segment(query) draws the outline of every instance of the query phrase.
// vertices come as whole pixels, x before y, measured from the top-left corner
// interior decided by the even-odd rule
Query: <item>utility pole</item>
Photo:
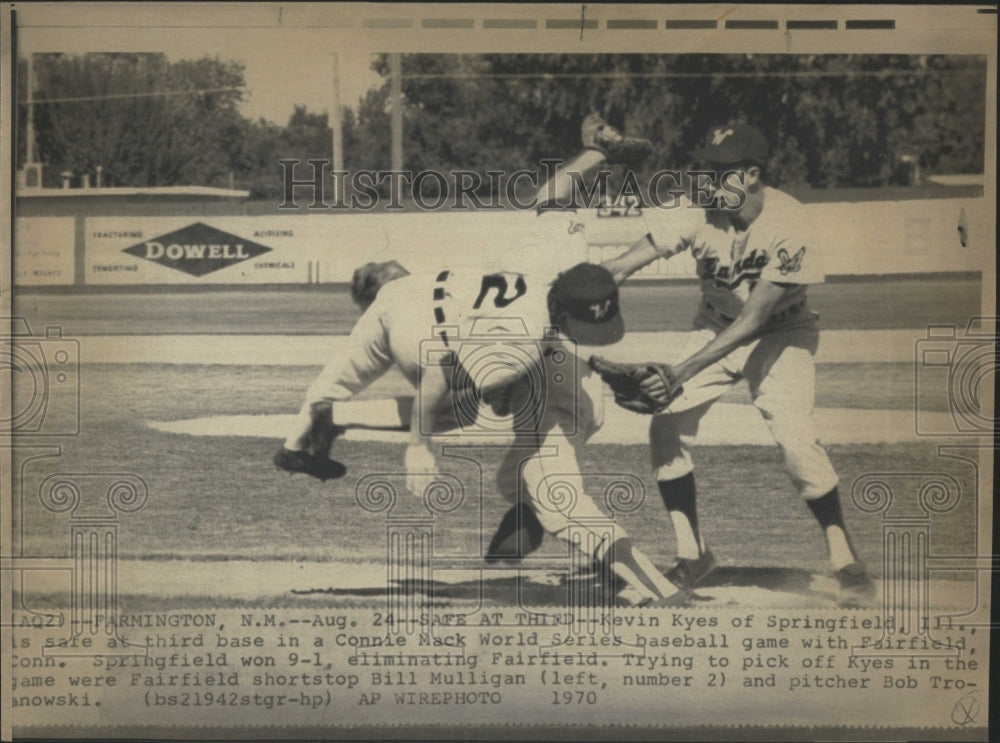
[[[339,58],[339,52],[332,52],[332,94],[330,118],[332,133],[332,146],[333,170],[335,173],[344,171],[342,117],[342,111],[340,93]],[[345,195],[338,193],[340,181],[336,175],[333,180],[334,198],[334,204],[340,204]]]
[[[403,171],[403,148],[402,144],[403,122],[402,88],[401,83],[401,53],[389,53],[390,69],[390,96],[391,118],[391,169],[397,173]],[[398,190],[401,185],[399,177],[390,181],[395,183]],[[396,192],[393,196],[394,200],[399,200],[400,194]]]
[[[26,161],[25,165],[29,165],[33,164],[35,160],[34,149],[34,141],[35,137],[34,130],[33,103],[34,76],[33,71],[33,62],[34,52],[29,52],[27,56],[27,81],[26,104],[27,109],[26,116]]]

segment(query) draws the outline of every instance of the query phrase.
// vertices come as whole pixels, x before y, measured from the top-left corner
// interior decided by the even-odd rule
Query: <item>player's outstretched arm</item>
[[[633,244],[625,253],[605,261],[601,265],[612,273],[619,285],[632,274],[659,258],[668,258],[682,251],[692,244],[699,229],[705,220],[704,211],[693,206],[686,197],[682,197],[671,207],[648,207],[643,210],[643,217],[649,230],[645,236]]]
[[[770,317],[776,305],[787,292],[793,289],[795,285],[784,285],[761,280],[755,286],[738,317],[712,340],[689,358],[672,367],[678,383],[683,383],[713,363],[725,357],[735,349],[758,336]],[[649,384],[655,386],[655,380],[648,380]]]
[[[409,442],[404,459],[407,475],[407,488],[415,495],[420,495],[427,483],[428,476],[432,477],[438,473],[437,459],[432,449],[430,438],[440,412],[447,401],[449,394],[449,387],[443,366],[428,366],[421,370],[417,396],[412,413]]]
[[[571,159],[556,171],[555,175],[543,184],[535,194],[535,201],[539,210],[547,207],[552,208],[559,206],[570,206],[573,201],[573,197],[580,187],[581,183],[587,182],[587,176],[598,169],[606,161],[606,155],[600,151],[593,149],[586,149]]]
[[[664,251],[658,248],[647,235],[642,238],[631,246],[628,251],[616,257],[603,261],[600,265],[612,273],[616,282],[620,284],[637,271],[660,257],[668,257],[677,251]]]

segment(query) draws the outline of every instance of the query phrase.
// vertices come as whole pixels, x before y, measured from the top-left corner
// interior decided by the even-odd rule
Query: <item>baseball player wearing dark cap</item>
[[[870,605],[876,588],[851,543],[842,515],[837,476],[821,443],[813,417],[815,382],[814,356],[818,343],[817,315],[808,308],[807,286],[824,280],[821,247],[804,205],[763,181],[770,151],[764,135],[752,125],[736,122],[712,129],[694,156],[701,190],[711,196],[710,208],[700,208],[684,197],[670,208],[647,208],[642,211],[648,233],[621,256],[604,264],[621,280],[656,259],[689,250],[695,258],[703,295],[693,325],[671,359],[655,359],[671,363],[672,376],[652,375],[642,383],[643,392],[661,401],[665,407],[651,419],[650,436],[653,471],[677,536],[679,558],[667,574],[676,584],[693,589],[717,564],[699,529],[691,449],[702,417],[716,400],[741,379],[748,382],[754,405],[760,410],[784,457],[786,471],[823,531],[831,564],[841,587],[839,603],[846,607]],[[558,199],[570,192],[571,180],[561,173],[590,170],[605,162],[601,150],[591,148],[566,166],[544,190]]]
[[[332,440],[343,425],[410,428],[410,440],[404,456],[408,489],[417,494],[438,471],[437,446],[430,434],[452,426],[470,398],[481,413],[489,405],[497,415],[513,415],[514,440],[501,464],[497,479],[500,492],[513,503],[486,556],[517,559],[540,544],[536,526],[583,549],[607,575],[631,587],[629,603],[683,606],[688,596],[666,579],[584,492],[577,451],[599,427],[603,417],[601,383],[583,361],[571,359],[576,344],[602,346],[618,342],[624,332],[615,277],[604,267],[583,262],[553,276],[460,267],[411,276],[395,270],[351,331],[346,352],[330,362],[309,388],[295,428],[274,460],[280,468],[323,477]],[[410,411],[387,400],[355,401],[351,399],[395,364],[419,391]],[[323,438],[326,451],[317,452],[311,444],[316,430],[334,427],[334,436]]]

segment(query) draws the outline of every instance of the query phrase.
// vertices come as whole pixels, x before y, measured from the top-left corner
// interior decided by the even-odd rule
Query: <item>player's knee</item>
[[[819,498],[828,493],[839,484],[839,478],[831,467],[829,471],[821,473],[814,473],[810,476],[806,478],[797,478],[793,477],[793,481],[801,497],[805,500],[814,500]]]
[[[545,515],[565,521],[574,516],[579,502],[582,495],[580,483],[567,481],[558,476],[549,476],[544,478],[534,490],[532,494],[532,503],[540,519]]]
[[[570,525],[569,521],[563,513],[539,508],[535,507],[533,510],[544,530],[562,540],[569,541],[568,530]]]
[[[654,452],[659,451],[663,452],[667,455],[675,451],[680,452],[692,444],[697,434],[697,420],[692,421],[689,415],[668,413],[653,416],[649,431],[650,446]]]
[[[825,450],[818,442],[818,434],[803,427],[798,438],[792,435],[774,436],[783,454],[785,469],[800,496],[807,500],[820,497],[837,485],[839,479]]]
[[[650,449],[652,470],[657,480],[670,480],[685,476],[693,471],[693,463],[683,436],[673,430],[673,435],[666,435],[667,431],[662,426],[659,430],[651,431]]]
[[[820,447],[816,446],[804,452],[785,452],[785,465],[787,473],[800,496],[805,500],[809,500],[821,497],[838,485],[839,478],[825,453]]]
[[[681,478],[693,472],[693,463],[687,454],[682,452],[681,456],[672,458],[670,461],[657,463],[654,460],[653,475],[657,481],[669,481]]]

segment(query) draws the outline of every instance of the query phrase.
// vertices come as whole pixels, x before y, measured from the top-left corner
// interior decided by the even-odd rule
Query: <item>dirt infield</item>
[[[346,347],[347,336],[171,335],[98,335],[80,337],[82,363],[130,364],[135,363],[180,364],[260,365],[271,366],[308,365],[322,366]],[[925,329],[912,328],[891,330],[833,330],[822,332],[816,363],[912,363],[915,358],[917,343],[927,335]],[[663,350],[675,347],[682,333],[674,331],[629,333],[620,343],[600,349],[602,354],[622,360],[638,362],[663,355]]]
[[[925,437],[916,433],[914,412],[847,409],[818,409],[814,414],[826,444],[896,443],[922,441]],[[702,420],[697,441],[698,446],[738,445],[755,446],[774,446],[774,441],[758,411],[750,405],[717,403]],[[294,428],[294,415],[229,415],[167,421],[149,421],[148,426],[166,433],[196,436],[229,436],[274,439],[276,433]],[[621,444],[646,445],[648,441],[648,420],[608,403],[605,413],[605,423],[589,442],[595,444]],[[407,443],[408,433],[402,431],[351,429],[343,436],[344,441],[375,441],[403,444]],[[475,437],[477,445],[498,445],[513,440],[513,432],[496,430],[502,423],[491,421],[489,426],[480,426]],[[952,422],[948,413],[926,413],[921,421],[935,430],[946,429]]]
[[[152,586],[159,600],[197,602],[224,597],[224,602],[265,602],[270,606],[313,605],[379,606],[385,602],[387,591],[431,597],[436,604],[474,611],[483,604],[547,607],[565,606],[568,594],[595,584],[595,574],[565,568],[541,567],[532,567],[530,558],[519,565],[488,566],[484,561],[480,569],[437,569],[431,586],[409,585],[388,580],[384,562],[204,561],[119,560],[119,595],[126,598],[131,611],[137,611]],[[696,590],[691,603],[697,609],[723,606],[836,609],[837,583],[831,575],[799,568],[721,566]],[[938,610],[954,610],[966,607],[970,586],[966,581],[932,580],[927,583],[931,607]],[[47,571],[31,581],[31,593],[57,597],[68,594],[69,571]]]

